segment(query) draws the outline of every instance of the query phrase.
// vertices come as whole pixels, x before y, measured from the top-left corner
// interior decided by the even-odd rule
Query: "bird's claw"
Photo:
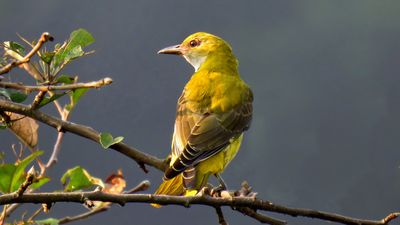
[[[216,187],[211,189],[210,191],[210,195],[214,197],[221,197],[221,192],[226,190],[226,187],[222,186],[224,185],[220,185]]]

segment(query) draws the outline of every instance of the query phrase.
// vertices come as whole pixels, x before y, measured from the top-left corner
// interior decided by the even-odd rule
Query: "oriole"
[[[194,67],[195,71],[190,80],[186,85],[178,101],[171,151],[169,168],[165,171],[163,181],[155,193],[170,195],[195,195],[201,188],[205,186],[210,175],[215,175],[220,182],[222,188],[226,187],[219,175],[234,157],[238,151],[243,137],[243,132],[249,128],[252,118],[252,107],[253,95],[251,90],[248,86],[240,77],[238,71],[238,61],[235,57],[229,44],[219,37],[205,32],[198,32],[187,37],[181,44],[165,48],[157,53],[162,54],[170,54],[181,55]]]

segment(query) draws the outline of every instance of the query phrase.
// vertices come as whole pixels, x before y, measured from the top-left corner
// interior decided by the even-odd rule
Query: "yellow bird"
[[[201,188],[205,186],[210,175],[215,175],[220,183],[219,189],[226,189],[226,185],[219,175],[234,157],[238,151],[243,137],[243,132],[249,128],[252,117],[252,108],[253,94],[249,87],[240,77],[238,71],[238,62],[233,53],[230,45],[221,38],[205,32],[198,32],[187,37],[181,44],[165,48],[157,53],[162,54],[170,54],[181,55],[194,67],[195,71],[190,80],[186,85],[178,101],[176,117],[172,142],[171,160],[168,168],[165,172],[162,183],[154,194],[179,195],[195,195]]]

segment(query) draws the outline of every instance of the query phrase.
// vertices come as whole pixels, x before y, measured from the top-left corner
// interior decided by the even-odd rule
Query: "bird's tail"
[[[183,179],[182,174],[180,174],[168,180],[164,180],[160,185],[154,194],[172,195],[177,196],[183,195],[185,192],[183,183]],[[156,204],[151,204],[153,207],[160,208],[161,206],[162,205]]]

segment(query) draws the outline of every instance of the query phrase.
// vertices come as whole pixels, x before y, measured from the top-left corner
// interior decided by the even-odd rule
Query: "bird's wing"
[[[182,95],[179,102],[183,104],[178,104],[178,111],[175,126],[173,145],[173,155],[176,159],[170,167],[165,173],[165,178],[169,179],[184,171],[186,169],[193,166],[202,161],[216,154],[230,144],[231,139],[237,137],[250,126],[252,115],[252,103],[253,97],[250,89],[248,89],[245,100],[238,106],[222,114],[210,113],[206,113],[200,114],[192,112],[188,112],[188,110],[185,106]]]

